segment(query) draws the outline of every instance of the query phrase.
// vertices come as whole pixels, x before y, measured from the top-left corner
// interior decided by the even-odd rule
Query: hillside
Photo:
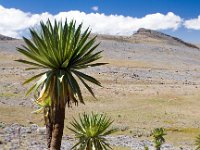
[[[67,118],[66,123],[71,120],[72,116],[77,117],[79,113],[88,112],[105,112],[115,120],[114,127],[118,128],[121,137],[115,136],[114,145],[119,146],[123,145],[127,147],[132,147],[132,149],[142,149],[145,144],[150,146],[152,139],[149,132],[156,127],[162,127],[166,129],[167,133],[167,148],[172,150],[179,149],[190,150],[194,148],[193,140],[200,132],[199,126],[200,124],[200,113],[199,109],[200,103],[199,99],[200,81],[200,50],[181,40],[161,33],[142,29],[133,35],[128,37],[122,36],[99,35],[96,41],[101,43],[97,50],[103,50],[103,56],[100,62],[106,62],[110,64],[104,66],[93,68],[89,68],[83,71],[95,77],[101,82],[103,87],[98,87],[91,85],[98,100],[96,100],[83,89],[86,105],[80,105],[76,107],[66,109]],[[1,124],[5,123],[6,129],[0,129],[0,138],[8,148],[12,148],[17,144],[11,144],[18,140],[15,136],[12,136],[13,132],[12,127],[18,123],[25,128],[36,124],[43,127],[41,119],[43,116],[29,113],[35,110],[35,105],[32,100],[33,96],[25,97],[25,92],[30,85],[22,86],[23,81],[29,77],[39,72],[39,70],[29,71],[24,70],[27,67],[13,60],[24,57],[16,51],[16,47],[25,43],[21,40],[0,40],[0,115]],[[23,145],[29,146],[29,150],[32,146],[36,146],[31,149],[40,149],[45,146],[41,141],[43,135],[30,131],[31,133],[24,132],[25,137],[22,141]],[[65,134],[66,140],[62,143],[73,143],[67,139],[71,136],[66,128]]]
[[[134,35],[133,33],[132,39],[136,41],[141,43],[144,42],[154,42],[165,43],[171,45],[175,45],[179,46],[183,45],[188,47],[200,49],[196,45],[186,42],[176,37],[171,36],[157,31],[141,28],[142,29],[139,29]]]
[[[184,41],[176,37],[171,36],[158,31],[141,28],[135,33],[131,36],[121,36],[103,35],[98,35],[98,38],[102,40],[112,40],[122,42],[122,41],[132,43],[140,43],[158,44],[170,45],[193,48],[199,49],[199,47],[195,45]]]
[[[2,35],[1,33],[0,35],[0,41],[9,40],[15,40],[15,38],[10,37]]]

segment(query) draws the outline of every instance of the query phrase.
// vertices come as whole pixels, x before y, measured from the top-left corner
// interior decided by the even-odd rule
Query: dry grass
[[[24,125],[27,125],[34,122],[37,123],[42,126],[43,124],[43,119],[42,115],[36,115],[31,113],[34,109],[28,107],[12,106],[0,105],[0,119],[3,123],[4,122],[8,124],[17,123]]]
[[[142,134],[142,138],[151,139],[145,136],[154,128],[159,127],[164,127],[168,134],[166,138],[168,142],[172,143],[177,144],[184,141],[193,142],[194,138],[200,133],[199,125],[200,123],[199,118],[200,114],[199,107],[200,103],[197,95],[190,96],[180,97],[172,101],[170,97],[152,97],[146,98],[136,97],[131,97],[127,96],[116,99],[116,98],[111,99],[106,96],[102,99],[98,101],[87,101],[85,105],[81,105],[77,107],[70,108],[66,110],[66,126],[70,124],[67,123],[74,117],[78,117],[79,114],[85,112],[98,112],[105,113],[112,117],[115,121],[113,125],[121,130],[117,134],[123,134],[134,135],[138,133]],[[9,123],[17,122],[24,125],[28,125],[31,121],[32,122],[43,125],[43,119],[42,115],[36,115],[29,113],[34,110],[32,108],[0,105],[0,120],[4,122]],[[69,131],[65,127],[65,134],[69,134]],[[88,99],[92,99],[90,96]]]
[[[86,106],[75,107],[67,110],[67,120],[71,120],[71,116],[77,117],[79,113],[88,112],[105,112],[115,120],[114,126],[121,130],[116,134],[123,134],[134,135],[139,133],[142,134],[142,138],[151,139],[151,138],[146,137],[153,128],[159,127],[163,127],[168,131],[167,140],[168,142],[176,144],[185,141],[192,143],[195,137],[200,133],[199,125],[200,123],[199,119],[200,113],[199,108],[200,104],[199,99],[199,95],[192,95],[184,97],[186,96],[179,97],[173,100],[171,97],[142,97],[144,98],[138,97],[131,97],[127,96],[116,99],[117,98],[111,99],[107,98],[98,102],[87,102]],[[182,138],[176,138],[180,136]],[[187,108],[189,107],[193,110]],[[172,130],[177,129],[179,130]]]
[[[178,85],[181,87],[176,89],[176,85],[171,85],[169,84],[163,85],[155,83],[148,84],[144,81],[140,81],[126,80],[121,78],[115,83],[115,76],[108,74],[99,74],[91,73],[95,76],[103,83],[104,88],[99,88],[95,87],[94,90],[99,100],[95,100],[87,94],[85,93],[86,105],[79,105],[79,107],[67,108],[66,113],[66,126],[70,124],[67,123],[74,117],[78,117],[79,113],[88,112],[98,112],[105,113],[112,117],[115,121],[113,125],[121,130],[117,134],[123,134],[134,135],[139,133],[142,134],[142,138],[148,139],[152,140],[147,135],[152,129],[158,127],[164,127],[167,131],[168,135],[166,137],[167,142],[177,144],[187,141],[188,142],[193,143],[194,138],[200,133],[200,108],[199,110],[200,102],[199,89],[192,85]],[[27,125],[32,122],[43,126],[43,119],[42,115],[35,115],[30,113],[35,109],[29,107],[11,106],[0,104],[0,121],[8,123],[12,123],[17,122],[24,125]],[[144,62],[116,60],[106,60],[110,65],[121,67],[126,66],[142,68],[148,68],[150,64]],[[11,83],[15,82],[22,83],[27,76],[17,75],[5,72],[5,74],[1,74],[1,81],[2,83],[6,82]],[[7,67],[16,66],[23,70],[23,67],[18,64],[10,63],[9,59],[15,59],[15,56],[6,56],[7,58],[0,54],[0,61],[3,62],[2,66]],[[0,97],[7,97],[9,101],[16,97],[24,97],[23,92],[21,92],[17,96],[7,89],[3,88],[5,92],[0,93]],[[116,150],[128,150],[127,148],[115,147]],[[69,134],[69,131],[65,127],[65,134]]]
[[[98,62],[104,62],[108,63],[108,66],[122,67],[126,67],[141,68],[149,68],[153,66],[151,65],[149,61],[148,63],[143,61],[123,60],[110,59],[106,58],[107,59],[102,59]]]
[[[131,150],[131,148],[123,147],[113,147],[113,150]]]

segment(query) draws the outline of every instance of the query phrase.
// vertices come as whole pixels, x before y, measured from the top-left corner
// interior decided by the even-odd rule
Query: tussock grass
[[[131,150],[131,148],[125,147],[113,147],[113,150]]]
[[[18,123],[22,125],[29,125],[29,123],[36,123],[41,126],[43,126],[43,123],[42,125],[41,121],[43,118],[43,116],[41,115],[35,115],[30,113],[35,109],[28,107],[12,106],[0,105],[0,115],[1,113],[0,118],[1,122],[8,123],[6,124]]]

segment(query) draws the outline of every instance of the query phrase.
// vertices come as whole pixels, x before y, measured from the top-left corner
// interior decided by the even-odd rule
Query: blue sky
[[[4,6],[9,8],[11,7],[20,9],[26,12],[39,13],[45,12],[46,11],[51,12],[53,15],[62,11],[77,10],[83,11],[88,13],[92,12],[91,7],[94,6],[99,6],[99,11],[108,15],[111,14],[115,14],[129,16],[134,16],[141,17],[147,14],[155,13],[159,12],[162,13],[173,12],[178,15],[182,16],[186,19],[190,18],[194,18],[200,15],[200,1],[196,0],[0,0],[0,4]]]
[[[126,35],[130,35],[134,32],[141,27],[149,28],[161,31],[165,33],[173,35],[181,38],[187,41],[198,42],[200,43],[200,1],[196,0],[56,0],[0,0],[0,17],[6,19],[0,19],[0,33],[18,37],[26,33],[28,27],[33,26],[37,24],[40,18],[45,20],[47,17],[54,18],[74,16],[72,18],[82,21],[93,28],[95,33],[115,34]],[[12,22],[8,22],[10,21],[5,18],[9,18],[13,15]],[[15,27],[6,24],[8,23],[12,24],[17,26]],[[60,12],[65,12],[69,14],[60,14]],[[31,17],[31,21],[27,21],[25,20]],[[25,24],[21,26],[20,22]],[[108,26],[114,27],[110,29]],[[9,8],[15,8],[13,10]],[[47,12],[47,14],[43,13]],[[90,15],[93,13],[94,15]],[[20,19],[16,18],[19,17]]]

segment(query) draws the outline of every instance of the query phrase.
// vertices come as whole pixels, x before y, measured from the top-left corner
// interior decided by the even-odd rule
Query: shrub
[[[156,150],[160,150],[161,147],[164,142],[165,144],[165,140],[163,136],[167,135],[166,134],[164,129],[162,128],[155,128],[153,131],[152,135],[153,135],[154,140],[153,141],[155,145]]]
[[[73,128],[67,128],[70,130],[75,133],[75,137],[79,140],[72,148],[72,149],[91,150],[96,150],[96,149],[100,150],[104,150],[111,149],[111,148],[106,138],[104,137],[116,131],[116,129],[110,128],[112,129],[108,129],[111,125],[113,122],[113,120],[112,120],[105,115],[103,114],[96,114],[92,113],[91,115],[87,114],[83,113],[85,114],[79,116],[79,121],[78,121],[75,119],[71,122],[70,123],[72,127]]]

